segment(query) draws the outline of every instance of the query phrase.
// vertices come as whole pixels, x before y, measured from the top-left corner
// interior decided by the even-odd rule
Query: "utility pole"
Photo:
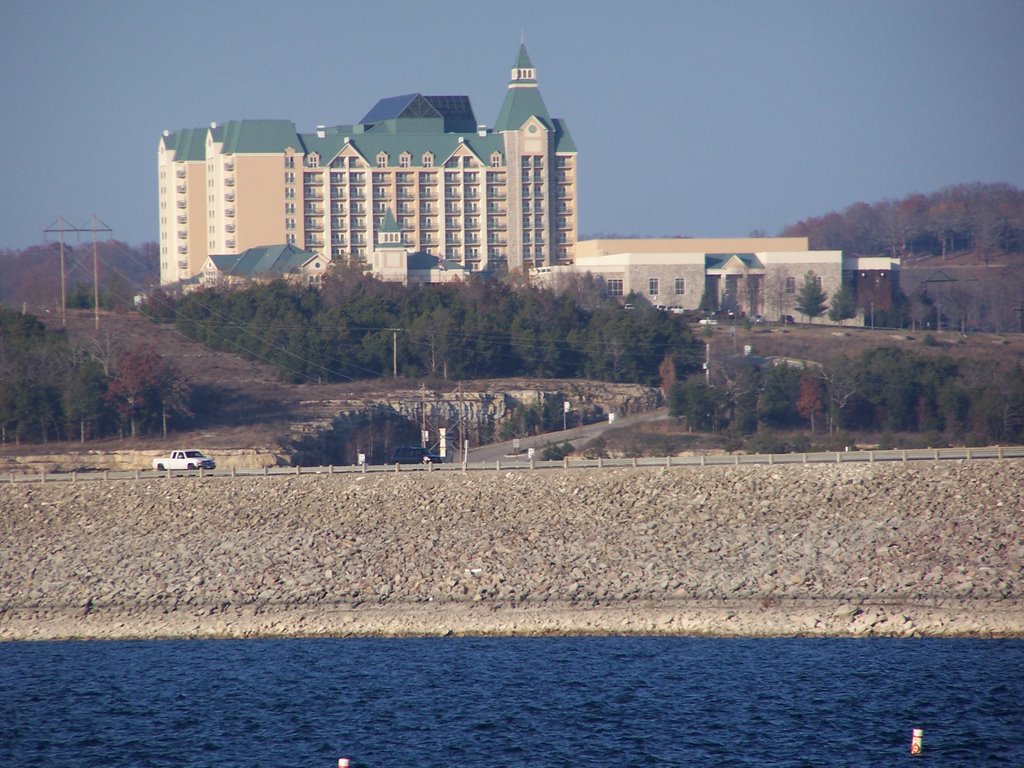
[[[108,227],[94,215],[90,227],[75,227],[69,226],[62,216],[44,230],[44,235],[55,232],[60,232],[61,306],[62,323],[66,326],[66,280],[64,232],[72,232],[78,234],[91,231],[93,235],[93,266],[94,288],[94,307],[95,329],[99,330],[99,299],[98,276],[98,232],[112,233],[112,230]]]
[[[397,333],[404,329],[396,328],[388,328],[393,334],[393,378],[397,380]]]
[[[427,442],[426,407],[426,391],[425,384],[421,384],[421,445],[424,449],[428,447]]]

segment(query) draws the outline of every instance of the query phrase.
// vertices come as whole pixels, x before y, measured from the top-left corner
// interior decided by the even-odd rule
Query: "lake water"
[[[334,768],[340,756],[367,768],[486,767],[560,768],[598,766],[1024,766],[1024,640],[783,639],[609,638],[283,640],[0,643],[0,767],[28,766],[217,766]],[[908,755],[914,727],[924,728],[924,754]]]

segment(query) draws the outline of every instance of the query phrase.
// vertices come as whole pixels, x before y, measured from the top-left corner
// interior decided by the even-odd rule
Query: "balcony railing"
[[[176,171],[176,176],[177,178],[182,179],[186,178],[186,170],[183,168],[178,168]]]
[[[180,224],[186,224],[187,222],[187,215],[182,214],[182,215],[177,216],[177,222]]]
[[[188,270],[188,263],[186,259],[179,259],[177,265],[179,270]]]
[[[233,171],[235,166],[233,161],[227,160],[224,164],[224,170],[229,172]]]
[[[180,245],[178,248],[178,253],[181,254],[186,254],[188,253],[188,249],[187,245]]]
[[[178,230],[177,235],[179,239],[187,239],[188,235],[188,234],[187,230]]]
[[[225,209],[225,216],[230,217],[234,217],[235,215],[235,210],[232,206],[232,208],[229,208]]]
[[[178,202],[177,200],[177,207],[181,209],[183,209],[187,207],[187,202],[183,200],[179,200]]]
[[[227,186],[234,186],[235,182],[235,180],[233,176],[226,176],[224,179],[224,184]]]
[[[233,233],[236,231],[236,227],[234,223],[229,223],[225,225],[225,231],[228,233]]]
[[[236,240],[232,238],[225,241],[226,247],[230,248],[234,248],[236,244]]]
[[[181,184],[176,186],[176,189],[177,193],[182,194],[186,193],[186,189],[187,189],[185,184]]]

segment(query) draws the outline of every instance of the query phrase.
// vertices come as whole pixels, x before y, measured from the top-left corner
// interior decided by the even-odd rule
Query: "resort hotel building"
[[[251,249],[285,244],[335,262],[351,258],[370,265],[378,246],[401,247],[408,254],[437,259],[444,271],[495,273],[571,264],[578,236],[577,151],[563,121],[551,116],[540,94],[535,69],[523,45],[512,68],[505,100],[492,127],[478,122],[467,96],[432,96],[416,93],[381,99],[357,124],[316,127],[313,133],[298,133],[288,120],[242,120],[162,133],[158,149],[160,284],[180,284],[200,276],[209,256],[240,255]]]

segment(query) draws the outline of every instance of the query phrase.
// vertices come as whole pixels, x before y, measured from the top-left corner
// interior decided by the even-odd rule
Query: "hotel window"
[[[284,157],[284,168],[294,168],[294,156],[289,155]]]
[[[795,294],[796,290],[796,281],[795,277],[786,277],[785,280],[785,294]]]
[[[287,244],[292,245],[296,244],[296,236],[292,233],[288,233],[286,236],[286,240]]]
[[[295,204],[290,202],[285,204],[285,210],[286,214],[294,214],[296,209]]]
[[[648,285],[648,291],[649,295],[653,296],[657,296],[659,292],[659,278],[649,278]]]
[[[382,152],[377,155],[376,159],[376,163],[378,168],[386,168],[388,164],[388,155]]]
[[[606,282],[607,292],[609,296],[622,296],[624,285],[622,279],[608,279]]]
[[[285,184],[293,184],[295,181],[295,176],[294,172],[289,171],[285,173]]]
[[[295,192],[294,188],[288,187],[285,190],[285,199],[295,199]]]
[[[319,166],[319,156],[315,153],[308,155],[306,161],[307,167],[315,168]]]
[[[685,279],[681,277],[676,277],[674,283],[674,291],[676,295],[683,295],[685,292]]]
[[[422,167],[433,167],[434,163],[434,157],[432,153],[427,152],[423,154],[422,159]]]
[[[295,229],[296,225],[296,222],[294,218],[286,218],[286,229]]]
[[[496,168],[500,168],[502,164],[501,161],[501,154],[497,152],[493,152],[491,156],[491,167]]]
[[[399,163],[401,168],[406,168],[410,167],[411,163],[411,156],[407,153],[403,153],[400,157]]]

